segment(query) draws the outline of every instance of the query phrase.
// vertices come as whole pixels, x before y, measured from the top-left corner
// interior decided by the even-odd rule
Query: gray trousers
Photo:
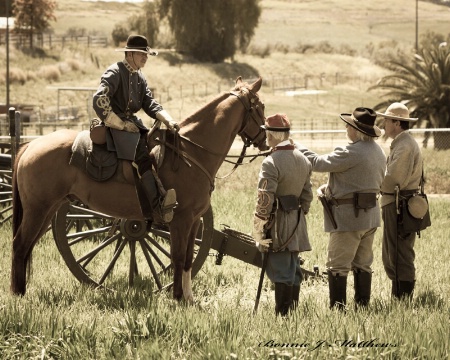
[[[382,259],[385,271],[389,279],[399,281],[415,281],[415,267],[414,263],[415,257],[414,246],[416,233],[400,233],[397,228],[397,217],[396,206],[395,202],[382,207],[382,217],[384,225],[383,229],[382,252]]]
[[[294,285],[299,286],[302,280],[303,276],[301,271],[299,254],[298,252],[283,251],[279,252],[270,252],[269,257],[267,262],[266,273],[269,279],[274,283],[283,283],[287,285]],[[263,253],[263,257],[267,255],[269,253]]]

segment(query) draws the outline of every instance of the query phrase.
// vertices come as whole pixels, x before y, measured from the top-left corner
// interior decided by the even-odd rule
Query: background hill
[[[381,94],[366,90],[388,71],[381,66],[386,55],[402,51],[411,53],[415,46],[415,2],[408,0],[397,1],[395,7],[391,1],[381,0],[376,2],[362,1],[356,5],[350,0],[311,1],[263,0],[261,18],[254,37],[246,54],[238,54],[230,61],[219,64],[202,64],[173,52],[161,51],[160,56],[151,59],[143,70],[157,98],[177,118],[184,118],[217,94],[232,87],[235,78],[240,75],[247,79],[263,76],[263,88],[260,94],[265,101],[267,113],[286,112],[298,128],[315,126],[328,128],[334,123],[338,127],[337,114],[350,111],[357,106],[371,106],[379,102]],[[59,95],[59,106],[74,114],[78,122],[87,123],[90,116],[90,92],[57,91],[57,87],[96,87],[101,74],[108,65],[124,56],[114,51],[114,47],[98,48],[71,45],[46,50],[42,57],[32,57],[12,49],[10,57],[10,68],[14,76],[10,89],[11,103],[38,105],[41,122],[54,119]],[[129,16],[140,12],[141,3],[129,3],[58,0],[57,21],[53,25],[54,33],[60,36],[78,28],[89,34],[109,36],[116,24],[125,24]],[[447,35],[450,21],[450,8],[422,1],[419,4],[419,33],[424,34],[430,31]],[[2,46],[0,53],[2,68],[5,61],[5,50]],[[5,86],[0,87],[0,98],[5,100]],[[0,76],[0,83],[4,84],[4,77]]]

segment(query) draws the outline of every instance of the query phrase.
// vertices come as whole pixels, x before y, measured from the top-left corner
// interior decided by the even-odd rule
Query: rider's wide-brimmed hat
[[[396,103],[392,103],[386,110],[385,113],[381,113],[377,112],[377,115],[385,117],[390,119],[403,121],[414,122],[418,120],[418,118],[410,118],[409,111],[407,107],[403,104],[398,102],[394,102]]]
[[[149,55],[154,56],[158,55],[158,51],[154,50],[149,47],[148,42],[145,36],[139,35],[130,35],[127,40],[127,42],[125,48],[120,49],[116,49],[116,51],[129,51],[145,53]]]
[[[379,137],[381,134],[381,130],[375,125],[375,121],[377,116],[376,112],[372,108],[359,107],[354,110],[352,114],[346,113],[340,114],[340,118],[349,125],[359,131],[366,135],[373,137]]]
[[[266,130],[278,132],[286,132],[290,131],[290,122],[286,114],[275,114],[270,116],[265,119],[265,124],[260,127]]]

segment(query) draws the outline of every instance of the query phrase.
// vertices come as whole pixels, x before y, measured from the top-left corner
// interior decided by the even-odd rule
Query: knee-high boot
[[[288,285],[283,283],[275,283],[275,311],[276,315],[287,316],[292,304],[292,292],[293,288],[292,285]]]
[[[335,307],[341,310],[345,310],[346,300],[347,276],[343,276],[339,274],[333,275],[331,271],[328,271],[329,294],[330,296],[330,309]]]
[[[393,280],[392,283],[392,296],[396,298],[401,299],[405,298],[412,299],[415,285],[415,281],[399,281]]]
[[[154,176],[151,170],[145,172],[141,177],[140,181],[153,211],[158,211],[162,219],[165,223],[169,223],[173,218],[173,211],[176,205],[176,193],[174,189],[167,190],[165,194],[161,195],[158,185]]]
[[[363,271],[356,269],[354,272],[354,282],[355,298],[355,302],[356,306],[367,306],[369,303],[371,294],[371,290],[372,274],[368,272]]]
[[[300,291],[300,284],[298,285],[293,285],[292,290],[292,299],[291,310],[293,311],[298,307]]]

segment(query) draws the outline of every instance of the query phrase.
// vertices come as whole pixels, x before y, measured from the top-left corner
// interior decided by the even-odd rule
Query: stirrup
[[[170,189],[168,190],[167,190],[166,194],[161,203],[160,209],[162,220],[166,223],[168,223],[172,221],[174,213],[174,209],[177,205],[176,198],[176,193],[175,189]]]

